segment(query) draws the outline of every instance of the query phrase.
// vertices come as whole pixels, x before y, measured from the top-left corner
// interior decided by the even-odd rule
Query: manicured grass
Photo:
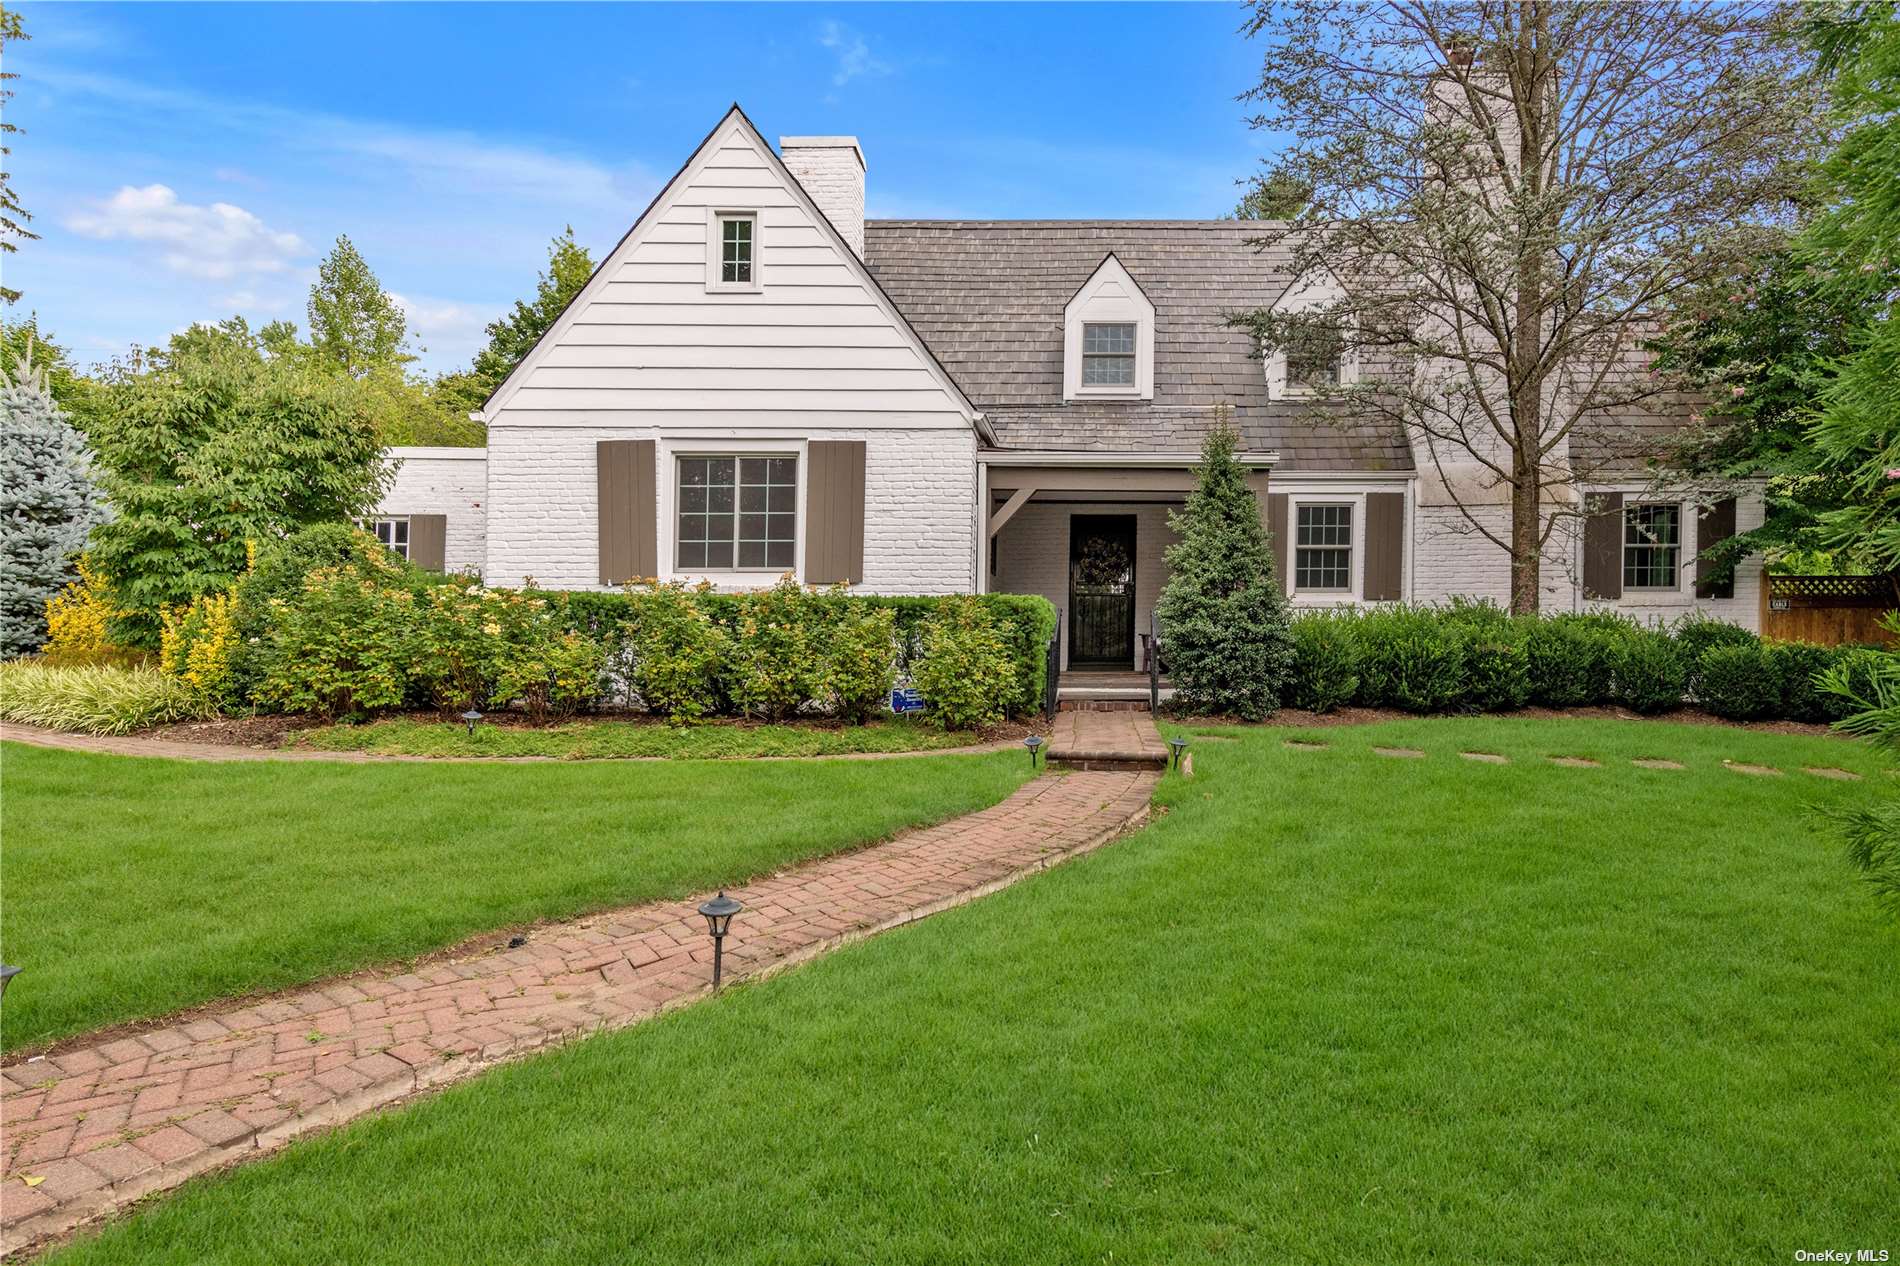
[[[57,1257],[61,1263],[236,1263],[270,1258],[286,1244],[328,1261],[618,1263],[1031,1262],[1788,1261],[1798,1248],[1891,1245],[1900,1192],[1900,929],[1879,914],[1807,810],[1875,794],[1870,785],[1744,776],[1719,767],[1720,756],[1789,768],[1820,762],[1876,773],[1871,753],[1845,743],[1656,724],[1449,719],[1290,735],[1332,743],[1327,752],[1288,751],[1272,729],[1195,744],[1196,777],[1163,784],[1165,815],[1143,833],[987,899],[625,1032],[575,1045],[193,1187]],[[1562,769],[1540,762],[1547,753],[1681,758],[1688,770]],[[1458,760],[1460,748],[1491,748],[1518,759],[1506,767]],[[1423,747],[1424,761],[1374,757],[1373,743]]]
[[[881,720],[857,726],[703,724],[683,727],[637,721],[589,719],[537,729],[478,724],[472,737],[462,724],[399,717],[363,725],[336,725],[289,735],[285,745],[326,750],[438,756],[540,756],[560,758],[645,757],[704,759],[773,756],[810,756],[917,751],[981,744],[982,736],[968,731],[946,731],[930,723],[913,720]]]
[[[4,958],[27,969],[10,987],[0,1019],[9,1050],[246,991],[283,987],[440,948],[487,929],[696,892],[995,803],[1024,780],[1027,764],[1015,754],[878,761],[501,765],[278,763],[217,764],[91,755],[4,745]]]

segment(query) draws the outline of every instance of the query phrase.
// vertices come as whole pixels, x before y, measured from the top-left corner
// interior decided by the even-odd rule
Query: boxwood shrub
[[[1461,628],[1429,608],[1397,606],[1369,611],[1354,621],[1361,683],[1360,702],[1368,706],[1388,706],[1414,712],[1444,711],[1461,705],[1465,689],[1465,639]]]
[[[1658,629],[1632,629],[1624,633],[1616,645],[1613,660],[1614,689],[1618,701],[1640,714],[1655,714],[1678,707],[1684,700],[1687,674],[1680,649],[1667,633]]]
[[[1699,700],[1708,711],[1725,719],[1754,720],[1777,716],[1782,705],[1783,689],[1779,664],[1758,641],[1716,644],[1705,650],[1700,659]]]
[[[1295,616],[1290,625],[1294,648],[1294,666],[1288,700],[1293,707],[1323,714],[1353,701],[1360,691],[1359,644],[1353,614],[1318,611]]]

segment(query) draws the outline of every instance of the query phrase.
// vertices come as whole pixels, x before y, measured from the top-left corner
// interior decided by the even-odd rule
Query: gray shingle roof
[[[1239,221],[867,221],[866,261],[882,286],[976,405],[987,413],[1005,447],[1082,451],[1195,449],[1212,422],[1215,403],[1228,402],[1247,450],[1279,450],[1282,470],[1410,470],[1413,461],[1401,432],[1364,424],[1335,424],[1311,403],[1268,401],[1263,370],[1245,333],[1225,326],[1227,312],[1271,304],[1289,284],[1285,250],[1262,252],[1249,244],[1260,226]],[[1063,308],[1109,254],[1114,253],[1157,309],[1153,401],[1063,403]]]

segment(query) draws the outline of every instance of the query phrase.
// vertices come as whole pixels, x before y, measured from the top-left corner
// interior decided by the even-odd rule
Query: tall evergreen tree
[[[1170,515],[1170,525],[1181,539],[1166,552],[1171,574],[1157,603],[1165,660],[1179,703],[1196,711],[1233,714],[1254,721],[1273,712],[1292,671],[1293,654],[1288,605],[1276,579],[1274,559],[1257,500],[1236,457],[1238,437],[1223,411],[1203,446],[1196,487],[1181,511]]]
[[[0,656],[10,657],[35,651],[46,641],[45,603],[75,577],[74,562],[93,526],[105,518],[104,506],[89,474],[90,456],[84,442],[49,394],[45,369],[35,364],[30,347],[12,372],[0,371]]]
[[[14,254],[18,248],[12,239],[35,240],[39,236],[24,226],[32,217],[19,202],[8,171],[0,170],[0,254]],[[4,58],[6,44],[29,39],[17,12],[0,7],[0,59]],[[18,127],[0,115],[0,164],[4,164],[11,152],[7,139],[21,131]],[[20,290],[0,284],[0,301],[13,304],[22,296]],[[14,94],[10,87],[0,87],[0,110]],[[16,72],[0,71],[0,86],[18,78]]]
[[[379,280],[347,236],[339,236],[330,254],[319,264],[318,279],[311,289],[307,308],[313,348],[353,378],[362,378],[374,371],[398,368],[413,359],[406,347],[407,321],[402,309],[382,287]]]

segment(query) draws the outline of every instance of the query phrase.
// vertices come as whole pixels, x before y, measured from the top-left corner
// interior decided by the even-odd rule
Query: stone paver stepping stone
[[[1322,751],[1330,749],[1328,744],[1295,740],[1287,740],[1282,744],[1286,749],[1298,751]]]
[[[1376,754],[1387,757],[1409,759],[1423,759],[1427,755],[1424,751],[1416,749],[1396,747],[1384,747],[1376,746],[1371,749]]]
[[[1756,776],[1773,776],[1778,777],[1782,775],[1782,770],[1772,767],[1729,760],[1724,760],[1723,764],[1727,768],[1735,772]]]
[[[1549,758],[1552,764],[1568,768],[1601,768],[1600,762],[1589,758],[1566,756],[1554,756]]]
[[[1680,763],[1672,760],[1657,758],[1641,758],[1630,761],[1632,765],[1642,768],[1661,770],[1671,770],[1680,771],[1686,767]]]
[[[1862,781],[1862,776],[1851,771],[1834,767],[1804,767],[1803,772],[1818,777],[1840,781]]]
[[[1501,754],[1475,751],[1466,751],[1459,754],[1465,759],[1477,762],[1498,765],[1506,765],[1510,763],[1508,757]]]

